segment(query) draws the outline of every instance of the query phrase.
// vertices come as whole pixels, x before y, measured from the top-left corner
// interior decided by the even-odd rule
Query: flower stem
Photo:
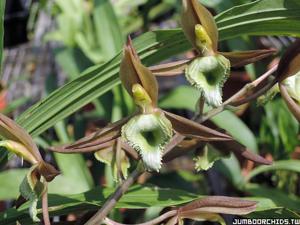
[[[48,184],[45,180],[44,186],[45,184],[45,190],[42,196],[42,208],[43,220],[45,225],[51,225],[50,220],[48,206]]]
[[[121,184],[119,186],[116,190],[106,201],[99,211],[84,224],[87,225],[99,225],[113,208],[126,191],[127,191],[132,184],[134,184],[137,179],[140,175],[144,173],[144,169],[142,165],[138,164],[137,168],[133,171],[125,181]]]

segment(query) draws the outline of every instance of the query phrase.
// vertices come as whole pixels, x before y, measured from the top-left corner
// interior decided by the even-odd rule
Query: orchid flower
[[[183,10],[181,18],[182,27],[184,34],[197,52],[197,56],[189,60],[184,60],[172,63],[162,65],[154,66],[150,68],[153,73],[157,75],[178,75],[182,73],[182,70],[185,70],[185,74],[188,81],[201,92],[207,104],[216,107],[222,104],[222,87],[230,75],[230,67],[239,67],[257,61],[270,55],[274,54],[275,50],[258,50],[231,52],[218,52],[218,30],[214,19],[210,12],[196,0],[183,0]]]
[[[133,115],[111,124],[104,128],[72,144],[54,148],[55,151],[72,152],[97,151],[101,151],[115,145],[116,140],[120,141],[118,152],[124,151],[128,155],[133,156],[137,153],[141,159],[146,170],[151,171],[159,171],[162,163],[162,156],[168,145],[177,134],[203,141],[228,141],[233,139],[228,135],[217,131],[177,115],[164,111],[157,106],[158,94],[158,86],[156,78],[150,70],[142,64],[129,39],[124,48],[122,61],[120,67],[120,78],[123,85],[132,98],[137,107],[137,111]],[[121,163],[118,159],[116,162],[116,168],[122,168]]]
[[[23,159],[29,162],[32,166],[21,184],[20,189],[21,196],[26,200],[29,200],[30,204],[30,214],[34,221],[40,221],[36,216],[37,212],[36,208],[38,199],[47,191],[46,182],[52,181],[59,173],[53,166],[47,163],[43,160],[38,148],[29,134],[25,130],[12,120],[4,115],[0,113],[0,135],[4,140],[0,141],[0,146],[12,152]]]

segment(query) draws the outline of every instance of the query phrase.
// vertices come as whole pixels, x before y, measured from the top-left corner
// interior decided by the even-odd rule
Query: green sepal
[[[173,134],[171,122],[167,119],[163,113],[159,112],[148,114],[143,114],[132,117],[122,128],[122,137],[124,140],[126,142],[141,155],[145,168],[150,171],[158,171],[161,167],[162,153],[166,145],[170,140]]]
[[[121,172],[124,178],[127,178],[128,174],[128,170],[130,166],[130,162],[128,157],[126,155],[125,151],[123,150],[120,151],[120,158],[121,162],[120,163],[121,171],[118,171],[118,168],[116,158],[116,151],[115,151],[111,148],[105,148],[107,149],[103,149],[94,153],[95,158],[99,161],[111,167],[113,176],[115,181],[120,181],[120,176],[119,178],[118,172]]]
[[[33,165],[35,166],[32,166],[27,174],[23,180],[19,188],[21,194],[25,199],[29,201],[30,206],[29,211],[30,216],[34,222],[39,222],[40,220],[37,216],[37,204],[38,200],[44,192],[46,189],[45,190],[45,185],[40,180],[40,178],[37,172],[37,165]]]
[[[216,107],[222,104],[222,89],[225,82],[228,78],[230,74],[230,61],[222,55],[214,55],[212,56],[199,57],[193,60],[191,64],[187,67],[185,72],[187,80],[191,83],[191,85],[197,88],[201,93],[204,97],[208,105]]]

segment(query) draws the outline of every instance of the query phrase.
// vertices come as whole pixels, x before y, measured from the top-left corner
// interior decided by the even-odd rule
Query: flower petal
[[[261,50],[255,50],[245,51],[225,52],[220,52],[218,53],[224,56],[229,60],[232,67],[240,67],[260,60],[276,53],[278,51],[274,49],[265,49]]]
[[[212,44],[212,49],[215,53],[217,51],[218,43],[218,30],[214,19],[210,12],[196,0],[183,0],[183,9],[181,17],[181,21],[183,30],[186,36],[195,48],[198,48],[196,43],[195,26],[198,24],[202,25],[211,40]]]
[[[0,113],[0,134],[3,138],[17,142],[25,146],[25,147],[32,155],[36,160],[37,161],[42,161],[42,158],[38,149],[36,145],[30,135],[21,127],[14,121],[4,115]]]
[[[228,135],[217,131],[197,123],[193,121],[177,115],[164,111],[164,112],[166,116],[171,122],[174,130],[181,134],[185,136],[197,138],[204,141],[228,141],[233,139]]]
[[[133,84],[140,84],[146,91],[150,97],[155,107],[156,106],[158,97],[158,85],[155,77],[148,68],[142,65],[132,45],[131,39],[129,37],[127,45],[124,48],[123,54],[123,58],[120,65],[120,78],[124,86],[130,95],[133,96],[132,89]]]

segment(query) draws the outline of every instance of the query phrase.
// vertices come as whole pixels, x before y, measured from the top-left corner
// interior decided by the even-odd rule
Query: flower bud
[[[150,171],[158,171],[161,167],[162,153],[166,145],[170,140],[172,136],[172,125],[170,121],[165,117],[163,113],[159,112],[148,114],[143,114],[135,116],[128,121],[122,128],[122,136],[125,141],[140,154],[144,164],[145,168]]]
[[[186,76],[188,81],[195,87],[200,90],[206,101],[210,105],[216,107],[222,104],[222,88],[230,73],[230,61],[222,55],[216,55],[210,56],[201,57],[194,59],[192,63],[186,68]]]

